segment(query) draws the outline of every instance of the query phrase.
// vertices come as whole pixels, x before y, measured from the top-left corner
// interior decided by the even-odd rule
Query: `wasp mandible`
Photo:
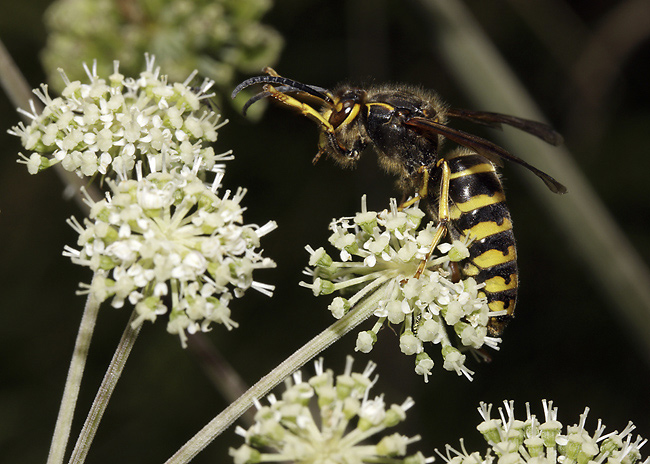
[[[364,88],[341,85],[333,91],[282,77],[270,68],[264,68],[265,75],[250,78],[239,84],[232,93],[233,99],[243,88],[262,83],[264,88],[245,103],[243,111],[258,100],[269,98],[298,111],[319,125],[320,135],[314,163],[324,154],[345,167],[354,167],[367,145],[377,151],[379,163],[385,170],[397,176],[400,189],[411,198],[402,207],[419,200],[428,215],[437,222],[435,236],[429,251],[429,256],[447,232],[452,239],[470,240],[468,247],[471,256],[459,264],[461,275],[474,277],[477,282],[486,284],[483,289],[490,311],[501,314],[490,318],[488,329],[490,336],[500,336],[508,322],[513,318],[517,298],[518,280],[515,239],[502,185],[493,163],[503,159],[522,165],[540,178],[553,193],[566,194],[566,188],[550,176],[488,140],[448,126],[448,119],[460,119],[494,127],[505,124],[526,132],[554,145],[562,143],[562,137],[546,124],[497,113],[450,108],[435,92],[414,87],[387,85]],[[445,138],[461,147],[441,155],[440,148]],[[424,259],[414,277],[418,278],[427,263]],[[312,106],[308,101],[316,101],[319,107]]]

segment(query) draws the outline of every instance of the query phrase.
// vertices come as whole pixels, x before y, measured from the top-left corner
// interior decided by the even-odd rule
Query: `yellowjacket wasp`
[[[489,319],[488,329],[490,336],[499,336],[514,314],[518,285],[515,239],[502,185],[493,163],[500,158],[518,163],[533,172],[555,193],[566,193],[566,188],[550,176],[488,140],[447,126],[448,119],[461,119],[495,127],[505,124],[529,133],[553,145],[561,144],[561,136],[545,124],[502,114],[449,108],[435,92],[407,86],[378,86],[365,89],[343,85],[332,91],[313,85],[308,85],[280,76],[272,68],[264,68],[267,74],[247,79],[234,89],[233,98],[244,88],[257,84],[264,84],[263,91],[248,99],[243,111],[258,100],[268,97],[300,112],[320,126],[319,150],[313,161],[325,154],[344,166],[354,166],[368,144],[377,152],[380,164],[385,170],[398,176],[400,189],[413,197],[401,206],[405,206],[420,200],[425,210],[437,223],[436,234],[429,251],[430,255],[447,231],[452,239],[465,240],[469,235],[471,242],[468,246],[470,257],[461,263],[461,274],[475,278],[478,283],[485,283],[484,291],[491,312],[502,314]],[[462,146],[444,155],[438,154],[444,138]],[[425,259],[414,277],[419,277],[426,264]],[[313,106],[306,101],[316,101],[319,107]]]

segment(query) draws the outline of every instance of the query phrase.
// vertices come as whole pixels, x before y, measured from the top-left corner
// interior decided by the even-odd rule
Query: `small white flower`
[[[360,351],[364,353],[369,353],[372,349],[373,346],[376,341],[376,334],[371,331],[365,331],[363,332],[359,332],[357,338],[355,349],[355,351]]]
[[[97,174],[127,178],[139,160],[144,161],[146,166],[152,166],[152,171],[171,170],[176,167],[192,167],[197,163],[200,170],[219,170],[218,162],[232,158],[229,152],[218,156],[209,145],[216,140],[217,130],[226,122],[219,122],[220,117],[207,106],[200,106],[199,99],[207,98],[203,91],[210,87],[205,82],[196,95],[186,84],[168,84],[165,76],[161,76],[153,58],[147,57],[147,66],[138,79],[126,78],[118,73],[119,63],[115,61],[113,75],[107,80],[97,75],[96,65],[91,69],[86,68],[90,83],[70,82],[61,70],[66,85],[60,98],[51,99],[46,84],[33,91],[46,107],[41,114],[22,112],[33,120],[27,127],[21,122],[8,132],[20,137],[24,147],[33,153],[21,156],[20,162],[26,164],[31,174],[60,162],[64,169],[75,172],[80,176],[92,177]]]
[[[67,247],[64,253],[75,263],[90,267],[99,277],[86,291],[92,293],[101,301],[111,298],[112,307],[121,307],[127,299],[134,305],[138,316],[133,325],[140,325],[146,320],[153,321],[162,314],[169,314],[168,331],[179,335],[184,345],[186,332],[208,331],[212,322],[223,324],[229,329],[238,326],[230,317],[229,301],[251,287],[270,295],[274,287],[253,281],[252,273],[255,269],[274,267],[273,261],[262,257],[257,249],[260,237],[274,228],[274,222],[262,227],[242,225],[241,192],[230,198],[229,191],[221,198],[215,194],[216,186],[210,189],[192,173],[152,173],[138,180],[108,181],[113,195],[91,205],[91,213],[83,226],[73,219],[68,222],[79,233],[78,250]]]
[[[365,196],[362,200],[362,211],[352,218],[342,218],[331,223],[332,234],[328,240],[339,252],[342,261],[335,261],[322,247],[315,251],[309,247],[311,269],[306,273],[314,277],[313,282],[301,285],[311,288],[316,296],[346,291],[357,292],[345,299],[347,306],[344,311],[338,304],[329,305],[334,317],[341,318],[357,303],[372,295],[378,303],[372,314],[379,319],[371,331],[361,332],[358,336],[355,350],[366,353],[371,350],[383,325],[388,323],[401,326],[394,331],[401,334],[399,342],[400,349],[404,354],[416,356],[415,371],[427,379],[434,362],[418,356],[424,352],[424,343],[439,345],[444,359],[442,367],[471,379],[472,371],[464,366],[466,356],[455,345],[463,350],[480,349],[485,345],[498,350],[499,339],[488,337],[486,327],[489,320],[489,310],[486,297],[481,290],[485,284],[477,284],[472,276],[455,283],[450,280],[449,263],[468,258],[467,244],[459,241],[441,244],[436,248],[444,254],[430,257],[422,272],[418,271],[429,250],[436,226],[431,223],[420,229],[421,220],[425,213],[415,206],[399,211],[395,200],[391,200],[390,209],[379,212],[366,211]]]
[[[406,332],[400,336],[400,349],[404,354],[408,355],[412,355],[420,353],[423,349],[422,342],[411,332]]]
[[[434,366],[434,362],[426,352],[421,352],[423,353],[418,354],[416,358],[416,365],[415,369],[416,373],[424,377],[425,382],[428,382],[428,376],[431,375],[431,370]]]
[[[467,258],[471,255],[470,254],[468,248],[465,243],[455,239],[452,243],[443,243],[438,246],[438,249],[443,253],[448,255],[451,261],[457,262]]]
[[[345,372],[337,376],[330,370],[324,371],[321,359],[316,364],[316,376],[304,381],[299,372],[285,382],[286,390],[279,399],[270,394],[268,407],[256,402],[257,412],[254,425],[247,430],[240,427],[235,431],[245,439],[245,444],[238,448],[229,450],[236,464],[279,462],[302,464],[318,463],[345,464],[371,462],[388,462],[396,464],[424,464],[433,462],[433,458],[426,458],[420,453],[407,456],[407,446],[419,440],[419,436],[409,437],[397,433],[383,436],[377,444],[372,444],[371,438],[406,420],[406,411],[415,403],[409,398],[402,405],[394,404],[387,408],[382,395],[368,400],[370,391],[376,381],[369,378],[376,366],[372,363],[361,373],[352,373],[352,358],[348,357]],[[265,448],[262,452],[255,448]]]
[[[358,413],[359,417],[367,422],[369,426],[376,426],[380,424],[384,419],[386,415],[385,404],[382,396],[379,396],[373,400],[368,400],[364,401]]]
[[[336,297],[329,306],[329,310],[333,313],[332,314],[335,318],[340,319],[348,311],[350,307],[349,302],[345,299],[340,297]]]

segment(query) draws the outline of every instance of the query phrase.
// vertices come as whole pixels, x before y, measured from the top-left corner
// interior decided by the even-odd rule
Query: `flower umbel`
[[[361,373],[352,372],[352,358],[348,357],[345,372],[335,377],[331,370],[324,371],[322,359],[316,362],[316,375],[304,382],[299,371],[286,381],[286,390],[278,400],[273,394],[268,396],[269,406],[263,406],[258,402],[254,425],[247,430],[238,427],[236,432],[245,438],[246,444],[230,451],[236,464],[271,462],[351,464],[360,464],[368,462],[403,464],[423,464],[434,461],[418,453],[407,456],[406,449],[409,444],[419,440],[419,436],[407,437],[397,433],[386,435],[374,444],[367,443],[368,439],[405,420],[407,410],[415,403],[409,397],[400,405],[394,404],[389,407],[384,403],[383,395],[370,399],[370,390],[375,383],[370,377],[376,366],[372,363]],[[318,408],[319,415],[312,415],[313,408]]]
[[[471,277],[455,282],[450,279],[449,263],[460,261],[468,256],[466,244],[456,241],[438,246],[439,255],[430,258],[422,274],[415,279],[417,268],[428,253],[435,229],[433,222],[420,229],[423,212],[415,206],[399,211],[394,198],[389,209],[381,212],[366,211],[365,196],[362,200],[362,211],[354,217],[335,220],[329,225],[333,232],[329,240],[332,245],[339,250],[339,262],[322,249],[307,248],[311,255],[307,273],[313,277],[313,282],[301,284],[312,289],[316,296],[352,290],[357,293],[347,299],[337,295],[329,308],[338,319],[371,294],[382,295],[374,314],[379,319],[372,329],[358,334],[356,351],[371,352],[381,326],[388,323],[399,326],[401,352],[415,356],[415,371],[427,380],[434,362],[424,350],[424,342],[440,345],[444,362],[443,367],[471,379],[473,372],[464,365],[466,357],[455,345],[465,349],[478,349],[486,345],[497,350],[500,339],[488,336],[486,327],[489,319],[487,301],[481,289],[485,284],[479,284]]]
[[[134,305],[139,317],[134,322],[134,326],[168,313],[168,331],[179,335],[184,345],[186,332],[208,331],[212,322],[223,324],[229,329],[238,326],[230,317],[229,301],[234,297],[240,297],[250,286],[270,296],[274,287],[254,281],[252,275],[254,269],[274,267],[274,261],[262,257],[258,249],[260,237],[277,227],[273,221],[263,226],[243,225],[241,201],[245,191],[240,189],[232,196],[229,190],[220,198],[216,193],[220,176],[210,189],[188,169],[180,173],[152,173],[138,180],[108,181],[113,193],[98,203],[88,199],[91,211],[83,226],[73,218],[68,222],[79,234],[79,250],[67,247],[64,253],[78,264],[90,267],[96,273],[92,286],[87,286],[86,292],[93,292],[100,302],[111,298],[111,305],[118,308],[127,300]]]
[[[119,63],[115,60],[113,72],[107,80],[98,76],[96,65],[90,69],[84,65],[90,82],[86,84],[71,80],[61,71],[65,86],[60,97],[51,98],[46,84],[34,91],[46,108],[38,115],[33,103],[31,113],[19,110],[33,121],[27,126],[20,123],[8,132],[20,137],[24,147],[32,153],[28,156],[20,154],[31,175],[58,163],[68,171],[74,171],[80,176],[92,177],[97,174],[127,179],[138,161],[143,161],[145,166],[153,166],[152,171],[170,170],[177,167],[198,165],[199,170],[218,170],[220,161],[232,158],[231,152],[216,154],[209,144],[217,139],[217,130],[226,122],[218,123],[221,117],[200,101],[210,97],[207,93],[214,83],[206,79],[198,90],[188,87],[197,72],[193,73],[183,83],[169,84],[154,63],[154,58],[147,57],[147,66],[137,79],[127,78],[119,73]]]
[[[602,464],[634,464],[642,460],[640,449],[647,441],[638,436],[633,442],[632,435],[635,426],[630,422],[622,432],[615,431],[605,434],[605,427],[599,419],[595,432],[590,432],[585,428],[589,407],[580,416],[579,423],[568,427],[563,432],[563,424],[558,421],[558,412],[551,401],[543,400],[544,421],[540,420],[530,412],[530,405],[526,404],[526,420],[514,419],[514,401],[504,401],[504,409],[499,408],[499,418],[491,418],[492,404],[481,403],[479,411],[484,420],[477,428],[484,437],[490,447],[485,457],[476,452],[469,455],[462,445],[462,451],[458,451],[447,445],[446,456],[438,453],[448,464],[490,464],[497,460],[501,463],[542,464]],[[646,458],[642,463],[649,464],[650,458]]]

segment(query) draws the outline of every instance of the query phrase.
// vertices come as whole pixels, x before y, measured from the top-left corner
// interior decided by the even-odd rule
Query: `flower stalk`
[[[168,460],[165,464],[184,464],[190,462],[195,456],[224,431],[240,416],[253,405],[255,401],[269,393],[276,386],[295,371],[299,369],[329,346],[341,338],[371,316],[382,295],[377,291],[368,296],[352,310],[299,349],[249,389],[237,400],[230,405],[211,421],[184,445]]]
[[[86,364],[87,356],[99,309],[100,303],[94,295],[89,294],[87,298],[68,373],[67,378],[48,457],[47,464],[61,464],[63,461],[80,388],[81,381]]]
[[[124,367],[142,326],[141,325],[133,326],[133,322],[137,316],[137,312],[133,311],[124,331],[119,343],[95,398],[71,456],[69,464],[79,464],[84,463],[102,417],[117,383],[123,371]]]

